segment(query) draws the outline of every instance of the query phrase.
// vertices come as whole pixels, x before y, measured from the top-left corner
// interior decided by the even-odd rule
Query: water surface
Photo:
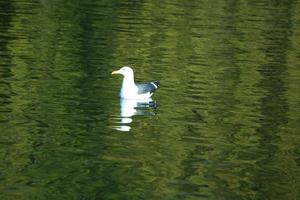
[[[0,0],[0,199],[148,199],[166,200],[199,199],[299,199],[300,178],[300,90],[300,1],[146,1],[38,0],[32,1]],[[133,66],[137,82],[160,80],[161,86],[153,97],[154,104],[119,101],[118,94],[122,77],[111,77],[110,72],[124,65]]]

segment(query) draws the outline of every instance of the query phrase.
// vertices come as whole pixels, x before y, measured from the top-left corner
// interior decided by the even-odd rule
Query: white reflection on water
[[[144,116],[145,115],[154,115],[153,109],[156,109],[157,106],[155,100],[154,102],[152,98],[150,98],[143,100],[129,99],[125,99],[121,98],[120,101],[120,117],[117,123],[121,124],[113,127],[115,130],[128,132],[129,130],[130,132],[131,127],[130,125],[133,121],[132,117],[136,115]]]

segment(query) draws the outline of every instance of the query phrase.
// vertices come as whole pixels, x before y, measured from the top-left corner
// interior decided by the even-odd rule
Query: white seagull
[[[119,74],[123,75],[123,80],[121,89],[119,94],[121,98],[128,99],[147,99],[151,97],[156,89],[157,89],[159,85],[159,81],[155,81],[144,84],[135,84],[134,79],[134,74],[133,69],[127,66],[125,66],[120,69],[116,71],[113,71],[112,74]]]

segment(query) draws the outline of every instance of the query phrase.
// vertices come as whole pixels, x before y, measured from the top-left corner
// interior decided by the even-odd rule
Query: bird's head
[[[123,67],[118,70],[112,72],[111,74],[120,74],[124,76],[133,76],[133,72],[132,68],[128,67],[129,66],[125,66]]]

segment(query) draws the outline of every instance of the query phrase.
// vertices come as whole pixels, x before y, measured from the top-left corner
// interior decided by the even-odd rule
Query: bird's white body
[[[133,70],[129,67],[123,67],[119,70],[112,73],[115,74],[121,74],[124,76],[121,89],[119,94],[121,98],[128,99],[147,99],[151,97],[153,93],[148,92],[146,93],[139,94],[138,92],[138,88],[134,81],[134,74]]]

